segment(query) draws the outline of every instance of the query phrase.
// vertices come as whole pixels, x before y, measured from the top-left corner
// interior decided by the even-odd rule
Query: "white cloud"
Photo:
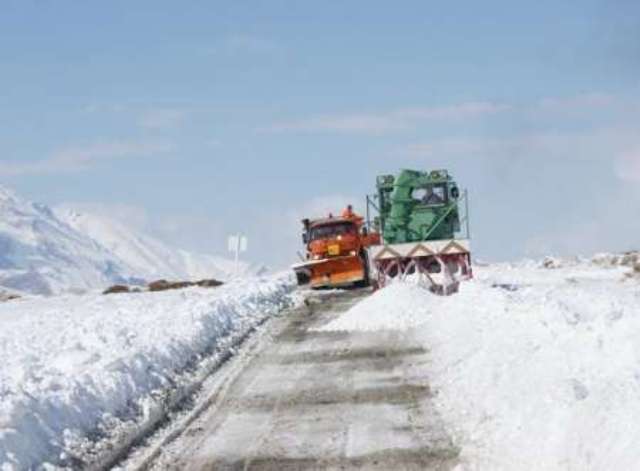
[[[640,182],[640,146],[630,151],[622,153],[618,158],[616,162],[615,168],[617,176],[622,180],[634,182]]]
[[[375,113],[348,113],[313,116],[295,120],[279,122],[263,128],[260,130],[274,132],[332,132],[355,133],[382,133],[415,127],[421,121],[433,121],[447,122],[480,118],[507,112],[514,112],[523,116],[531,114],[542,115],[593,113],[594,109],[600,109],[627,106],[610,95],[602,93],[585,93],[568,97],[554,97],[544,98],[528,105],[513,105],[488,101],[474,101],[442,106],[420,107],[408,107]]]
[[[283,49],[281,44],[269,38],[246,34],[236,34],[225,37],[215,44],[205,49],[206,53],[212,55],[223,55],[230,56],[251,54],[249,55],[270,55],[281,52]]]
[[[123,141],[102,142],[84,146],[68,147],[55,152],[49,157],[41,160],[28,162],[0,162],[0,175],[7,176],[13,176],[33,174],[62,173],[85,171],[100,163],[118,159],[148,157],[169,152],[173,146],[165,142],[139,141]]]
[[[66,202],[56,206],[56,210],[66,211],[70,210],[104,218],[118,222],[142,234],[146,234],[176,248],[183,248],[192,252],[226,255],[226,236],[235,228],[223,226],[232,226],[235,222],[222,221],[213,217],[188,210],[177,212],[153,212],[142,206],[125,202],[121,203],[79,202]]]
[[[616,99],[611,95],[603,93],[594,93],[581,94],[569,97],[564,97],[544,98],[537,104],[536,108],[543,111],[550,112],[587,110],[595,108],[603,108],[612,106],[617,103]]]
[[[169,241],[175,245],[199,252],[208,252],[224,254],[226,247],[226,236],[238,230],[235,226],[239,221],[216,217],[194,210],[189,209],[180,213],[164,214],[156,216],[150,225],[149,231],[162,240]]]
[[[81,112],[89,114],[100,114],[121,113],[127,111],[128,106],[121,103],[91,103],[86,105],[81,108]]]
[[[415,107],[401,108],[379,113],[353,113],[318,116],[276,123],[261,130],[273,132],[304,131],[312,132],[316,131],[368,133],[379,133],[409,128],[415,125],[419,121],[445,121],[471,119],[494,114],[509,110],[510,106],[489,102],[468,102],[454,105],[430,107]]]
[[[397,153],[417,159],[445,159],[457,157],[470,158],[504,159],[531,156],[539,158],[562,155],[563,152],[568,152],[567,157],[577,156],[574,151],[584,146],[589,137],[584,135],[566,135],[554,133],[539,133],[535,134],[500,138],[494,137],[473,137],[459,136],[436,139],[430,141],[410,144],[403,149],[398,150]]]
[[[446,138],[436,139],[430,141],[410,144],[400,151],[401,154],[417,157],[431,158],[435,157],[465,155],[471,157],[481,154],[492,153],[499,148],[503,149],[509,146],[518,145],[511,139],[484,138],[462,137],[450,137]]]
[[[406,127],[406,120],[398,120],[391,116],[367,114],[352,114],[348,115],[319,116],[301,120],[277,123],[263,130],[274,132],[301,131],[306,131],[310,132],[319,131],[354,132],[377,133],[400,129]]]
[[[138,231],[145,232],[149,230],[151,220],[150,215],[146,209],[135,205],[123,203],[109,204],[93,202],[67,202],[59,204],[55,208],[56,210],[65,211],[71,211],[93,215],[120,222],[128,227]]]
[[[479,117],[511,110],[513,108],[508,105],[490,102],[468,102],[459,104],[437,107],[426,107],[406,108],[398,110],[395,114],[398,117],[409,119],[455,120]]]
[[[475,244],[481,256],[491,254],[505,258],[519,256],[523,252],[533,256],[549,254],[588,254],[598,251],[626,250],[636,245],[640,222],[632,216],[640,203],[640,128],[632,123],[609,127],[563,131],[550,131],[508,136],[455,136],[412,144],[394,154],[410,158],[416,168],[430,168],[437,164],[452,170],[461,184],[470,189],[472,209],[471,218],[475,223]],[[494,227],[503,227],[497,232]]]
[[[186,109],[172,108],[158,108],[144,111],[138,119],[138,123],[141,127],[153,129],[173,128],[183,123],[186,119],[189,113]]]
[[[329,213],[338,214],[349,204],[353,204],[356,211],[363,211],[362,205],[358,205],[363,201],[362,196],[352,196],[345,194],[333,194],[310,198],[302,201],[298,200],[287,206],[281,207],[273,206],[262,210],[253,218],[246,219],[248,225],[245,229],[250,238],[251,251],[254,257],[259,258],[273,269],[285,269],[298,260],[297,252],[304,252],[304,247],[301,239],[302,229],[302,219],[326,217]]]
[[[269,211],[263,214],[264,221],[259,222],[258,226],[263,228],[262,231],[269,229],[267,236],[275,240],[290,241],[295,246],[299,245],[299,241],[302,228],[301,222],[304,218],[308,218],[312,219],[316,218],[327,217],[330,213],[335,215],[340,214],[345,207],[349,204],[353,205],[355,212],[364,211],[360,204],[363,197],[358,197],[341,194],[334,194],[315,197],[291,206],[284,208],[279,208],[273,212]]]
[[[341,213],[344,208],[349,204],[353,205],[355,211],[363,211],[364,208],[359,208],[362,197],[357,197],[340,194],[335,194],[316,197],[309,200],[297,207],[290,208],[288,211],[290,218],[298,223],[304,218],[319,218],[326,217],[330,214],[336,215]]]
[[[617,160],[618,167],[634,174],[640,152],[622,152],[630,147],[636,148],[640,129],[632,126],[617,126],[585,131],[584,130],[568,132],[551,131],[532,133],[506,137],[464,136],[453,136],[409,144],[394,153],[418,159],[461,157],[470,157],[505,158],[518,156],[533,157],[537,159],[561,157],[567,159],[597,158],[616,162],[616,156],[622,154]]]
[[[142,128],[157,129],[173,128],[184,123],[185,121],[193,111],[192,107],[182,106],[165,106],[157,104],[134,104],[112,103],[99,103],[84,106],[81,111],[84,113],[92,115],[113,115],[119,119],[124,119]]]
[[[271,53],[280,51],[280,46],[273,40],[267,38],[248,35],[234,35],[226,38],[225,45],[234,52],[238,52],[242,51],[254,53]]]
[[[606,251],[628,248],[623,245],[614,246],[612,238],[607,236],[609,231],[606,224],[602,224],[595,221],[585,221],[583,222],[573,223],[563,228],[537,234],[525,240],[523,244],[524,254],[529,257],[538,258],[550,255],[580,255],[587,256],[599,251]]]

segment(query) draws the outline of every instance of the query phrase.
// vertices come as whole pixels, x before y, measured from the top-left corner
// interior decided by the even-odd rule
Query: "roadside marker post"
[[[247,237],[239,233],[238,234],[229,236],[228,241],[228,248],[229,252],[233,252],[235,261],[235,277],[239,276],[239,257],[241,252],[246,252],[248,245],[248,241]]]

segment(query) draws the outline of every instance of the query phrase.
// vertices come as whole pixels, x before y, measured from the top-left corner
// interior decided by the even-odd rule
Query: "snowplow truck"
[[[382,244],[369,247],[368,252],[375,274],[377,286],[383,287],[391,278],[415,275],[426,280],[434,293],[446,295],[457,292],[460,280],[472,278],[467,192],[461,190],[446,170],[421,171],[403,170],[397,175],[383,175],[377,177],[376,194],[367,197],[367,220],[369,225],[382,233]],[[373,213],[374,219],[369,221]]]
[[[325,218],[303,220],[303,242],[306,248],[305,261],[293,266],[299,286],[308,285],[314,288],[361,287],[369,285],[370,273],[367,248],[380,242],[380,236],[376,233],[370,233],[365,226],[364,218],[354,213],[352,207],[348,206],[339,217],[330,214]]]

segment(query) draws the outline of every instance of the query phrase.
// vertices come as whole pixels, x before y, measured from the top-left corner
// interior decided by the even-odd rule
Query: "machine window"
[[[422,203],[429,205],[434,205],[443,204],[447,202],[447,192],[446,185],[442,184],[443,185],[434,185],[427,187],[424,195],[422,199]]]
[[[427,205],[434,205],[446,203],[448,198],[447,192],[447,188],[445,184],[435,184],[424,187],[416,188],[412,191],[411,197],[417,202]]]

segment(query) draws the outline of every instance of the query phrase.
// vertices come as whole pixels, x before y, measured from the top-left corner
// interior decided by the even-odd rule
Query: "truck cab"
[[[380,239],[378,234],[369,234],[364,225],[364,218],[354,213],[350,206],[338,217],[331,215],[325,218],[311,220],[307,219],[303,220],[303,241],[306,247],[305,261],[293,267],[298,279],[299,284],[311,284],[313,288],[328,287],[342,287],[354,285],[360,286],[369,284],[369,269],[366,248],[372,244],[379,243]]]

